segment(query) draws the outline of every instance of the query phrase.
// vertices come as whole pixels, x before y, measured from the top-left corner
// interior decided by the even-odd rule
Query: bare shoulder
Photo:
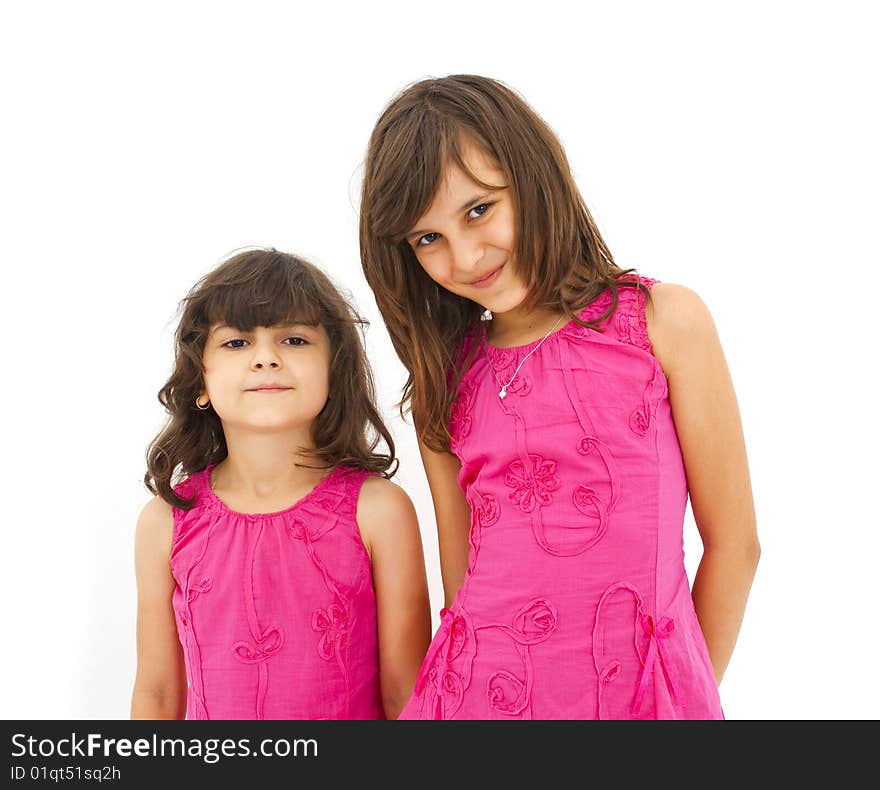
[[[171,505],[159,496],[155,496],[148,501],[142,509],[138,521],[139,525],[144,525],[146,529],[160,529],[169,525],[173,526],[173,510]]]
[[[371,474],[363,482],[357,504],[357,521],[365,546],[372,557],[372,548],[380,538],[391,537],[404,531],[408,531],[414,526],[418,530],[414,506],[409,496],[400,486],[388,479]]]
[[[357,514],[358,521],[374,521],[388,517],[400,515],[401,511],[407,511],[413,507],[410,497],[400,486],[390,480],[378,476],[370,475],[364,480],[358,501]]]
[[[707,306],[696,292],[685,286],[672,283],[656,283],[651,290],[651,298],[646,304],[645,310],[648,334],[655,355],[665,372],[675,368],[683,355],[707,342],[712,342],[716,335],[715,325]]]
[[[173,510],[170,504],[158,496],[154,496],[141,510],[136,527],[136,546],[149,550],[168,548],[172,542],[174,525]]]

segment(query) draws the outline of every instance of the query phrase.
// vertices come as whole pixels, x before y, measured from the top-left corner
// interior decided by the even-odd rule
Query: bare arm
[[[388,719],[396,719],[412,693],[416,678],[431,639],[431,615],[421,538],[416,512],[407,494],[391,481],[376,477],[368,477],[364,482],[358,502],[357,519],[365,546],[371,557],[373,582],[376,598],[381,692],[385,714]]]
[[[131,719],[184,719],[186,710],[187,688],[184,659],[178,636],[172,605],[172,596],[175,586],[169,563],[173,531],[173,518],[170,506],[158,497],[150,501],[142,511],[136,527],[135,556],[138,597],[137,622],[137,671],[131,702]]]
[[[760,555],[760,548],[744,439],[735,392],[713,320],[699,296],[683,286],[660,283],[652,288],[653,303],[647,305],[648,331],[655,353],[668,379],[670,403],[684,461],[691,504],[704,549],[693,584],[692,597],[714,669],[716,682],[720,683],[729,662],[740,629],[748,596]]]
[[[450,607],[462,583],[467,568],[470,548],[468,539],[471,521],[471,510],[466,498],[458,483],[458,478],[461,468],[461,461],[453,453],[432,451],[419,440],[418,444],[432,497],[437,525],[441,569],[446,607]]]

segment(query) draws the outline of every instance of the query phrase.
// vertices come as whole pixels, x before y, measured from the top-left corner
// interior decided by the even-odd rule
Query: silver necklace
[[[499,394],[499,398],[504,399],[507,394],[507,390],[514,380],[520,369],[528,357],[537,350],[556,328],[562,320],[564,314],[559,317],[554,325],[544,336],[533,349],[530,350],[522,359],[511,377],[506,383],[502,384],[498,394]]]

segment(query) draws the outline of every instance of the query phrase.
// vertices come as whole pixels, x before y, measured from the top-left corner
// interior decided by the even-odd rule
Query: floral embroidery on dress
[[[544,458],[536,454],[529,454],[528,459],[531,466],[527,469],[519,458],[513,461],[509,466],[505,479],[505,484],[512,489],[508,494],[508,500],[525,512],[530,513],[536,508],[549,505],[552,499],[550,493],[560,487],[560,482],[555,473],[557,465],[556,461]]]
[[[656,622],[654,617],[644,613],[642,597],[635,586],[627,582],[619,581],[609,586],[603,594],[598,604],[593,632],[593,653],[594,663],[599,680],[598,689],[598,719],[608,718],[605,703],[605,690],[608,685],[619,677],[622,665],[618,657],[613,657],[603,664],[601,655],[605,650],[604,627],[605,613],[609,600],[618,592],[628,593],[633,601],[633,635],[632,642],[642,668],[635,682],[635,691],[628,715],[638,717],[649,688],[652,674],[663,673],[673,705],[683,705],[682,698],[665,643],[675,631],[673,618],[662,616]],[[639,646],[647,639],[647,652],[643,655],[643,648]]]
[[[337,466],[318,484],[319,488],[309,498],[313,504],[328,512],[344,518],[354,517],[356,510],[356,498],[353,494],[362,482],[364,475],[363,471],[347,467]]]
[[[525,347],[519,348],[498,348],[487,345],[491,366],[499,386],[506,382],[510,382],[506,388],[508,394],[513,393],[523,397],[529,394],[532,389],[531,381],[522,368],[516,371],[526,352]]]
[[[205,577],[196,585],[187,589],[186,598],[187,603],[191,603],[193,601],[202,593],[208,592],[212,586],[212,579],[209,577]]]
[[[316,527],[311,527],[301,519],[297,518],[292,520],[288,527],[288,532],[292,538],[309,543],[314,542],[327,533],[335,526],[336,520],[332,518],[328,519],[321,523]]]
[[[555,606],[545,599],[535,599],[522,608],[514,618],[514,628],[517,632],[524,639],[526,644],[536,644],[545,640],[551,635],[558,625],[558,615]]]
[[[237,658],[244,663],[251,664],[264,661],[279,651],[283,644],[283,633],[280,627],[276,625],[269,625],[254,642],[244,640],[236,642],[231,646]]]
[[[445,607],[440,613],[441,621],[440,629],[432,642],[415,683],[414,694],[418,695],[426,689],[423,705],[434,719],[447,719],[452,717],[461,705],[464,693],[470,683],[473,662],[476,655],[476,641],[474,628],[467,613],[461,608],[457,613]]]
[[[450,436],[450,448],[454,453],[470,433],[472,422],[472,408],[474,396],[474,386],[467,380],[463,380],[459,386],[456,398],[452,405],[450,419],[448,428]]]
[[[474,571],[482,537],[482,530],[496,523],[500,514],[500,510],[497,500],[492,495],[482,495],[475,490],[474,492],[479,501],[476,505],[471,505],[472,516],[469,537],[470,548],[468,568],[472,572]]]
[[[642,436],[646,435],[650,427],[653,415],[651,405],[652,394],[660,367],[656,360],[653,361],[653,369],[651,378],[644,390],[642,401],[642,405],[633,410],[629,419],[629,426],[632,431],[638,435]]]
[[[583,455],[588,455],[596,450],[598,441],[594,436],[583,436],[578,443],[577,448],[578,452]]]
[[[629,427],[634,433],[640,436],[646,435],[649,429],[652,415],[649,402],[633,410],[629,419]]]
[[[500,509],[497,500],[491,495],[480,495],[481,503],[477,508],[479,519],[482,526],[487,527],[492,525],[497,522],[500,514]]]
[[[312,621],[312,629],[321,634],[318,646],[318,652],[321,658],[328,661],[332,660],[342,648],[347,631],[348,621],[348,614],[345,608],[335,603],[330,605],[325,609],[318,608],[313,612]]]
[[[558,624],[558,614],[554,605],[546,599],[540,598],[529,602],[514,616],[512,627],[505,624],[490,624],[478,627],[477,631],[492,628],[502,631],[513,640],[522,663],[522,679],[505,668],[497,671],[488,678],[486,691],[488,704],[491,710],[506,716],[515,716],[525,712],[527,718],[531,718],[530,706],[534,675],[530,647],[545,641],[553,634]]]
[[[597,516],[600,521],[600,525],[604,525],[606,520],[604,516],[605,508],[599,497],[594,489],[585,485],[578,485],[574,490],[572,496],[573,503],[582,514],[590,516]],[[600,528],[603,533],[604,529]]]

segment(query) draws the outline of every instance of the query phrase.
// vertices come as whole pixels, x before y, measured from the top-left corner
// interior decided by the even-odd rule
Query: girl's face
[[[526,287],[515,271],[513,255],[515,240],[515,216],[512,196],[507,186],[507,180],[496,164],[475,145],[468,143],[462,147],[462,159],[473,174],[485,183],[501,186],[496,190],[488,190],[469,177],[463,170],[452,162],[446,167],[437,193],[427,211],[420,217],[406,237],[420,264],[430,278],[448,291],[471,300],[496,313],[502,313],[516,308],[526,296]]]
[[[248,333],[220,324],[215,324],[209,333],[203,354],[205,389],[202,399],[208,398],[226,429],[231,427],[258,432],[272,432],[307,428],[325,405],[329,390],[330,341],[323,326],[293,325],[287,326],[257,327]]]

